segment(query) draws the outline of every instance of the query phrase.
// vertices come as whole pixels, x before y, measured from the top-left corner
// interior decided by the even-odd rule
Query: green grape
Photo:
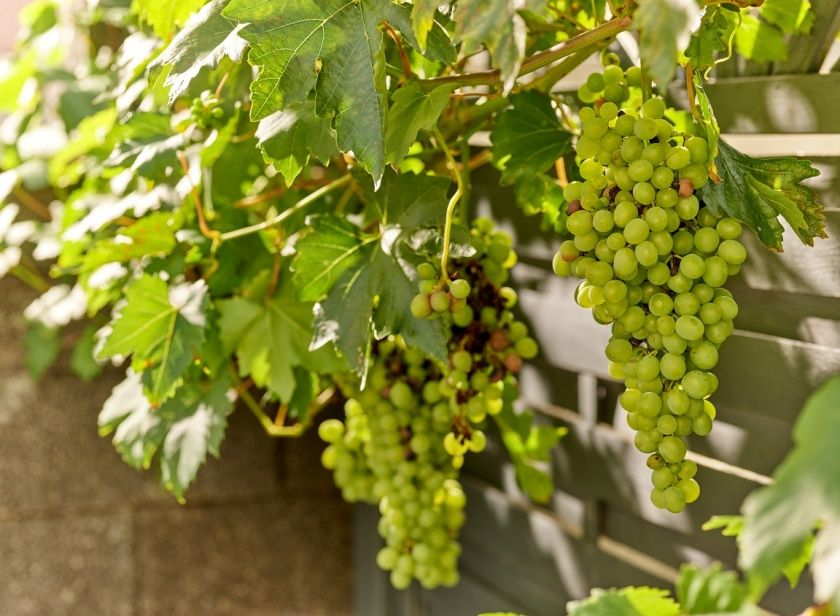
[[[450,282],[449,288],[451,295],[456,299],[464,299],[469,296],[471,289],[470,284],[466,280],[460,279]]]
[[[641,140],[648,141],[657,136],[658,128],[656,121],[650,118],[641,118],[636,121],[634,128],[634,133],[637,138]]]
[[[448,311],[451,304],[451,298],[449,294],[441,290],[437,290],[431,294],[429,299],[432,310],[439,313]]]
[[[415,318],[423,319],[428,317],[432,312],[432,307],[429,300],[429,297],[423,294],[417,294],[412,300],[410,306],[410,311]]]
[[[746,260],[746,250],[742,244],[736,240],[726,239],[720,243],[717,253],[721,258],[729,264],[739,265]]]

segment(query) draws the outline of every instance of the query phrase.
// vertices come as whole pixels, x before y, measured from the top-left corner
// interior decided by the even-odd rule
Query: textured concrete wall
[[[312,440],[271,442],[245,410],[234,413],[221,458],[206,465],[185,506],[178,505],[160,489],[153,473],[137,473],[124,465],[107,440],[96,436],[96,415],[119,375],[114,372],[89,385],[81,384],[66,367],[56,366],[41,383],[33,383],[23,368],[21,311],[34,295],[15,281],[0,281],[0,614],[12,616],[106,615],[111,616],[180,615],[349,615],[352,594],[350,509],[343,504],[318,461],[320,447]]]

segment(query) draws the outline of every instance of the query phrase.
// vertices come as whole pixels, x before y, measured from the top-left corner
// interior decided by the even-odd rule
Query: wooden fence
[[[827,376],[840,371],[840,83],[840,74],[725,79],[708,88],[723,131],[739,147],[759,156],[768,148],[794,154],[820,154],[811,158],[823,174],[811,182],[827,207],[826,226],[830,237],[807,249],[788,229],[783,254],[770,253],[748,236],[749,261],[730,286],[740,306],[735,332],[720,351],[720,388],[713,397],[719,416],[709,437],[690,439],[691,455],[700,468],[701,499],[678,516],[655,509],[649,502],[649,475],[643,455],[637,452],[616,399],[622,388],[608,377],[603,349],[610,331],[573,302],[574,280],[557,279],[549,264],[558,244],[556,237],[540,233],[537,221],[520,216],[512,194],[498,187],[498,178],[488,171],[475,179],[475,195],[481,213],[490,213],[515,234],[521,258],[515,272],[523,311],[542,347],[541,357],[522,376],[522,398],[546,421],[571,428],[556,450],[551,466],[557,490],[549,506],[532,505],[517,489],[512,467],[497,443],[469,463],[463,478],[469,498],[467,524],[463,532],[462,583],[454,590],[394,592],[373,561],[380,542],[375,532],[376,511],[362,507],[357,509],[356,611],[359,616],[469,616],[485,611],[512,611],[533,616],[564,615],[566,601],[589,594],[590,588],[647,584],[668,587],[674,580],[680,563],[720,561],[732,569],[738,556],[733,540],[699,528],[711,515],[736,513],[748,492],[765,483],[791,446],[791,428],[807,396]],[[779,583],[763,602],[766,608],[783,615],[799,613],[813,595],[809,578],[793,591]]]

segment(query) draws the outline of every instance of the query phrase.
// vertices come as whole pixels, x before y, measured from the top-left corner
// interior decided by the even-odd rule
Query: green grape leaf
[[[813,539],[813,558],[811,565],[817,602],[840,602],[840,514],[840,459],[836,454],[837,449],[836,436],[840,430],[840,377],[833,377],[821,386],[807,401],[794,427],[794,447],[774,473],[772,484],[755,491],[748,496],[743,505],[744,526],[741,534],[739,565],[747,573],[752,591],[758,596],[779,578],[793,562],[798,568]]]
[[[449,103],[449,96],[456,87],[455,85],[444,85],[427,92],[423,90],[417,82],[410,82],[393,94],[393,104],[389,110],[385,144],[386,162],[395,165],[403,159],[416,139],[420,130],[429,131],[433,129],[440,115]]]
[[[686,56],[697,72],[705,71],[715,65],[717,55],[728,50],[730,40],[738,24],[738,12],[720,5],[713,5],[707,7],[702,18],[700,26],[691,39],[685,52]]]
[[[702,525],[702,530],[707,531],[716,530],[720,529],[723,536],[732,537],[739,537],[743,529],[743,517],[738,515],[715,515]]]
[[[25,354],[25,364],[28,371],[33,378],[38,379],[42,378],[47,371],[58,359],[61,350],[60,329],[48,327],[40,323],[35,322],[28,325],[24,340]]]
[[[168,114],[149,112],[139,112],[134,114],[123,124],[116,128],[124,138],[103,164],[107,167],[125,167],[151,180],[160,180],[165,178],[171,169],[179,168],[177,151],[183,149],[188,143],[189,138],[186,134],[173,132]]]
[[[313,305],[295,298],[293,281],[287,268],[281,274],[277,290],[271,300],[257,301],[243,297],[216,301],[221,317],[219,323],[222,342],[228,351],[236,354],[240,376],[250,376],[258,386],[264,387],[283,402],[291,401],[298,385],[294,368],[303,367],[308,370],[325,373],[341,371],[342,363],[329,347],[313,352],[308,351],[313,332],[311,326]]]
[[[779,28],[785,33],[796,34],[807,34],[813,26],[815,17],[811,2],[807,0],[765,0],[759,10],[761,17],[768,22]]]
[[[307,100],[292,105],[261,120],[257,129],[256,136],[264,156],[282,175],[287,185],[291,185],[312,156],[325,163],[338,153],[335,133],[331,127],[329,119],[318,117],[315,113],[315,103]]]
[[[325,297],[315,307],[315,335],[312,349],[332,342],[358,374],[365,376],[371,334],[378,338],[399,332],[409,344],[436,358],[445,358],[446,340],[440,320],[420,320],[411,316],[408,305],[417,291],[416,265],[423,260],[410,245],[411,236],[419,229],[438,226],[442,221],[447,200],[446,193],[450,183],[446,178],[408,174],[400,175],[388,170],[377,192],[368,181],[365,186],[366,200],[376,212],[380,224],[377,233],[354,232],[348,223],[329,217],[314,220],[312,231],[298,241],[296,258],[293,264],[296,283],[307,298]]]
[[[571,134],[562,127],[548,95],[534,91],[526,91],[510,96],[512,107],[499,115],[490,136],[493,145],[492,150],[494,163],[502,169],[502,182],[506,184],[513,183],[518,177],[542,174],[554,165],[558,159],[571,152]]]
[[[700,17],[700,8],[695,0],[640,0],[634,19],[634,28],[640,31],[640,54],[642,62],[646,64],[652,78],[660,91],[664,92],[674,76],[679,55],[687,46],[690,40],[691,28]]]
[[[129,227],[122,228],[113,236],[95,242],[81,259],[81,271],[88,273],[110,263],[124,263],[147,256],[164,256],[171,253],[177,245],[175,234],[181,227],[180,216],[169,212],[155,212],[141,218]]]
[[[96,342],[95,335],[97,331],[96,327],[91,325],[86,328],[79,339],[74,346],[70,360],[70,367],[77,376],[84,381],[88,382],[100,374],[102,367],[95,359],[95,348]]]
[[[752,229],[763,243],[770,248],[781,251],[783,228],[778,219],[779,214],[786,220],[803,243],[812,246],[815,238],[825,238],[823,205],[819,202],[817,193],[800,182],[819,174],[810,161],[789,157],[758,159],[742,154],[720,138],[718,156],[715,161],[718,173],[722,181],[709,183],[700,190],[705,203],[717,214],[726,214],[740,220]]]
[[[182,0],[172,1],[150,0],[133,0],[132,9],[144,21],[150,25],[158,36],[163,39],[168,39],[177,26],[182,26],[193,13],[204,5],[207,0]]]
[[[280,3],[255,3],[250,0],[232,0],[224,12],[225,16],[240,22],[249,22],[239,34],[251,43],[250,62],[259,67],[259,75],[251,84],[252,102],[251,118],[257,121],[304,99],[315,89],[317,115],[332,118],[339,146],[344,151],[352,151],[362,166],[378,181],[384,172],[387,99],[383,35],[379,27],[384,20],[401,32],[411,46],[420,48],[412,32],[410,9],[392,0],[328,0],[316,3],[309,0],[296,0]],[[430,44],[426,53],[442,60],[453,60],[454,50]],[[435,25],[438,40],[447,37],[440,27]]]
[[[702,78],[699,74],[695,73],[693,79],[695,87],[697,107],[702,119],[702,124],[705,131],[705,138],[708,143],[710,160],[717,159],[719,152],[720,129],[710,101],[705,91]]]
[[[435,23],[435,18],[436,12],[440,4],[439,0],[415,0],[413,3],[411,17],[412,27],[420,49],[425,51],[427,38]]]
[[[113,130],[118,118],[117,110],[109,108],[84,118],[73,131],[70,141],[64,146],[60,152],[49,161],[49,181],[61,187],[67,187],[77,183],[82,176],[88,169],[88,155],[99,153],[105,155],[116,146],[116,136]],[[103,141],[102,136],[103,132],[109,136]]]
[[[186,92],[192,80],[196,78],[203,68],[214,68],[226,56],[236,63],[240,62],[248,43],[238,35],[243,26],[234,24],[222,16],[221,12],[227,4],[229,0],[213,0],[187,20],[184,27],[154,61],[148,67],[150,82],[152,86],[156,85],[161,77],[166,75],[164,85],[169,87],[169,105]]]
[[[625,587],[627,588],[605,590],[595,588],[589,598],[571,602],[567,605],[567,616],[679,616],[681,612],[679,605],[672,600],[668,591],[649,587]]]
[[[683,565],[680,570],[680,575],[675,585],[675,593],[679,603],[686,614],[698,614],[729,613],[741,610],[749,604],[747,587],[742,583],[735,572],[723,570],[721,563],[716,563],[704,570],[692,564]]]
[[[493,66],[500,69],[505,92],[510,91],[514,84],[526,52],[527,27],[524,20],[520,15],[520,11],[530,11],[534,13],[540,13],[545,10],[546,0],[460,0],[456,5],[454,19],[456,26],[456,39],[462,43],[461,54],[466,55],[479,51],[483,44],[489,50]]]
[[[195,283],[181,283],[170,286],[159,277],[146,274],[128,285],[125,294],[126,303],[117,312],[112,324],[110,333],[98,354],[99,358],[122,357],[132,355],[132,365],[136,372],[143,372],[147,395],[153,404],[158,404],[171,397],[205,337],[206,315],[206,286],[202,281]]]
[[[158,408],[153,407],[144,393],[144,386],[140,375],[129,368],[125,380],[115,386],[99,415],[99,431],[102,436],[113,434],[113,444],[125,462],[136,468],[149,468],[158,452],[162,484],[180,501],[209,453],[217,457],[227,424],[227,417],[232,407],[228,392],[229,382],[223,377],[209,386],[193,383],[180,388],[175,396]]]
[[[735,37],[736,48],[739,54],[750,60],[757,62],[769,62],[787,59],[787,44],[782,33],[776,28],[750,14],[745,13],[740,27],[736,30]]]

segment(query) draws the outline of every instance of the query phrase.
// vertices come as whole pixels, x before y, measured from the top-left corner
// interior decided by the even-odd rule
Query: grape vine
[[[29,366],[40,377],[70,344],[74,371],[89,380],[110,362],[126,372],[99,416],[99,429],[134,468],[157,467],[163,486],[182,501],[207,456],[218,455],[231,411],[251,411],[270,437],[297,437],[316,425],[326,447],[322,458],[346,500],[377,503],[385,546],[377,559],[396,585],[449,586],[457,582],[458,532],[465,518],[465,464],[486,448],[506,449],[523,493],[542,503],[552,499],[551,452],[563,431],[527,411],[528,392],[519,400],[519,374],[543,347],[565,344],[530,331],[512,270],[519,260],[512,236],[478,213],[488,181],[512,187],[518,204],[549,242],[562,236],[554,271],[582,279],[574,298],[614,334],[606,350],[610,373],[627,386],[621,399],[638,448],[650,455],[655,505],[677,512],[700,495],[684,438],[711,431],[718,355],[739,308],[724,286],[746,260],[742,229],[773,249],[781,249],[783,216],[806,245],[825,235],[822,206],[802,181],[817,173],[808,161],[789,158],[759,160],[741,154],[721,139],[702,76],[727,56],[768,53],[767,37],[803,30],[804,17],[792,28],[771,9],[665,0],[630,2],[500,2],[493,12],[476,0],[439,3],[397,1],[200,0],[173,7],[167,0],[87,2],[78,11],[57,0],[37,0],[26,12],[14,60],[1,75],[0,276],[13,275],[38,294],[27,310]],[[596,53],[607,63],[577,91],[583,108],[557,84]],[[688,93],[689,121],[652,92],[674,84]],[[620,63],[616,36],[638,36],[641,67]],[[70,323],[89,320],[81,335]]]

